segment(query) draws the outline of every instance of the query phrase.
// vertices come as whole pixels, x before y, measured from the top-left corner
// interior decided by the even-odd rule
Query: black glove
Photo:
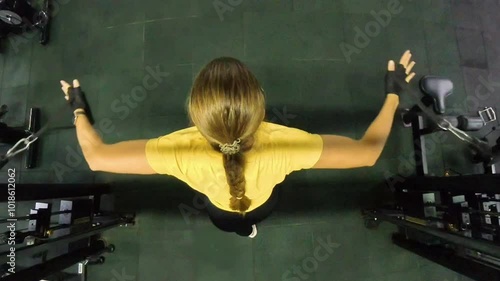
[[[68,87],[68,101],[71,107],[72,111],[73,112],[78,109],[83,109],[85,112],[85,114],[89,120],[91,124],[94,124],[94,120],[89,106],[84,93],[81,89],[81,87],[76,88],[72,87]]]
[[[400,94],[407,88],[408,84],[406,81],[407,76],[405,67],[401,64],[399,64],[399,63],[395,65],[395,71],[387,71],[385,82],[386,95],[387,94],[392,93],[396,94]]]

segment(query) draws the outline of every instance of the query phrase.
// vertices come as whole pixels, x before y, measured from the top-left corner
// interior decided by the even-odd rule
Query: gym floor
[[[488,106],[500,109],[499,83],[500,79],[500,3],[495,0],[403,0],[396,8],[391,0],[277,0],[273,1],[185,0],[109,1],[87,0],[65,0],[55,6],[51,41],[44,47],[38,44],[36,34],[14,37],[3,42],[5,49],[0,56],[1,93],[0,102],[11,107],[4,121],[11,126],[24,126],[29,107],[41,107],[44,124],[48,119],[55,128],[41,138],[40,166],[32,170],[24,169],[19,159],[8,164],[19,171],[18,183],[111,183],[116,192],[116,205],[119,210],[138,213],[137,225],[108,231],[106,235],[118,248],[103,265],[90,267],[89,280],[331,280],[348,281],[379,280],[458,281],[466,278],[390,244],[393,225],[383,224],[376,230],[365,229],[360,213],[360,208],[380,204],[390,199],[388,184],[399,173],[403,178],[413,174],[411,131],[403,127],[400,118],[396,117],[389,141],[375,167],[349,170],[309,170],[292,173],[280,186],[282,199],[273,215],[259,226],[259,234],[254,240],[224,233],[212,226],[195,195],[184,183],[170,177],[121,175],[91,172],[79,152],[74,129],[62,128],[71,125],[71,113],[65,106],[58,80],[79,78],[86,93],[105,142],[156,137],[187,127],[187,118],[183,106],[194,76],[205,63],[218,56],[233,56],[247,63],[261,81],[266,92],[269,121],[321,134],[335,134],[359,138],[379,111],[384,100],[383,79],[388,59],[398,59],[406,49],[412,49],[416,63],[417,79],[427,74],[449,77],[454,83],[454,94],[447,99],[447,114],[477,114],[478,109]],[[461,143],[449,135],[436,134],[427,148],[430,174],[443,175],[446,170],[463,174],[481,172],[478,167],[467,162]],[[412,105],[412,97],[402,96],[401,109]],[[484,135],[499,123],[495,123],[477,134]]]

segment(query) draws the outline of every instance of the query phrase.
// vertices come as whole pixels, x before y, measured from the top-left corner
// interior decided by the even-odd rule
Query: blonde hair
[[[230,208],[244,214],[250,205],[251,201],[245,194],[246,190],[246,183],[244,174],[245,166],[245,153],[251,149],[254,142],[254,135],[265,117],[265,96],[257,79],[243,63],[235,58],[221,57],[210,62],[198,74],[192,87],[190,95],[186,103],[190,121],[208,141],[215,151],[219,151],[222,155],[227,181],[230,187]],[[237,144],[238,149],[233,149],[231,153],[222,153],[230,144]]]

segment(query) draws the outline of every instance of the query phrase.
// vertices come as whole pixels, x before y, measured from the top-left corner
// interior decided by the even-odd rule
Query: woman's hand
[[[62,80],[60,81],[62,88],[61,88],[65,95],[65,98],[69,103],[73,110],[74,114],[79,113],[85,113],[86,106],[85,102],[81,97],[81,90],[79,81],[75,79],[72,86],[65,81]],[[77,89],[78,93],[74,91]]]
[[[82,114],[86,115],[90,123],[94,125],[94,120],[90,109],[84,93],[81,88],[79,81],[75,79],[73,82],[73,86],[64,81],[60,81],[65,97],[72,109],[75,117],[75,122],[77,117]]]
[[[388,71],[386,75],[386,94],[401,94],[407,87],[409,82],[413,79],[416,74],[411,71],[415,64],[415,62],[410,60],[412,56],[410,50],[407,50],[403,55],[400,60],[398,65],[395,65],[395,61],[391,60],[388,62]]]

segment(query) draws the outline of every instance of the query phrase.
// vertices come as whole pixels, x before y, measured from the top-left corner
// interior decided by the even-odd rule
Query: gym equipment
[[[398,226],[398,231],[393,234],[392,239],[393,243],[461,274],[478,281],[486,281],[500,280],[500,176],[497,172],[495,165],[500,163],[500,138],[493,144],[488,143],[487,137],[479,138],[466,133],[478,131],[497,119],[492,107],[479,111],[477,116],[462,115],[458,116],[446,116],[446,98],[453,93],[453,83],[448,79],[435,76],[424,76],[420,82],[420,89],[425,96],[411,89],[407,89],[416,99],[416,105],[402,113],[403,125],[412,128],[413,142],[415,153],[416,175],[408,178],[397,177],[390,180],[395,196],[393,204],[379,208],[363,210],[365,226],[370,229],[375,229],[383,221],[389,222]],[[474,154],[473,163],[483,163],[484,174],[435,177],[428,176],[428,171],[424,136],[439,131],[447,131],[468,144]]]
[[[434,76],[427,76],[422,78],[420,83],[422,91],[428,95],[433,98],[434,104],[434,108],[436,113],[443,114],[445,113],[445,98],[452,94],[453,84],[450,80]]]
[[[398,231],[393,234],[393,243],[468,277],[474,280],[485,281],[500,280],[500,192],[498,188],[500,184],[500,174],[486,174],[482,175],[451,176],[445,177],[418,176],[405,179],[395,185],[395,205],[388,206],[363,211],[366,228],[375,229],[382,221],[389,222],[398,226]]]
[[[30,210],[30,214],[22,217],[12,217],[8,219],[4,219],[0,220],[0,223],[7,223],[14,220],[18,221],[27,220],[29,221],[27,231],[16,236],[16,242],[23,243],[25,238],[28,237],[44,239],[59,235],[63,232],[67,233],[74,230],[89,227],[93,218],[93,203],[91,199],[76,199],[72,200],[60,200],[60,211],[56,212],[51,212],[52,204],[48,203],[38,202],[35,204],[35,208]],[[61,227],[51,228],[51,216],[59,215],[58,223]],[[0,234],[0,245],[8,238],[9,230],[2,237]]]
[[[51,121],[54,121],[55,117],[51,117],[44,126],[40,129],[40,110],[37,108],[31,108],[29,118],[29,125],[27,130],[23,130],[22,128],[12,128],[3,123],[0,122],[0,143],[15,145],[8,150],[6,154],[0,157],[0,170],[8,163],[9,159],[14,157],[18,154],[28,150],[28,155],[25,162],[26,169],[30,169],[36,166],[36,157],[38,149],[36,142],[42,134],[49,129],[54,129]],[[86,111],[86,115],[90,123],[94,125],[94,119],[85,95],[81,88],[79,88],[72,94],[70,94],[70,106],[82,106]],[[0,118],[7,113],[8,109],[6,105],[0,106]],[[56,112],[60,112],[68,108],[68,105],[64,102]]]
[[[108,211],[112,199],[110,195],[110,186],[102,184],[86,185],[52,184],[17,184],[16,189],[16,205],[20,206],[21,202],[36,200],[35,207],[29,211],[29,215],[10,217],[0,220],[0,224],[16,224],[15,230],[7,228],[8,232],[0,235],[0,280],[14,280],[18,281],[37,280],[86,280],[86,266],[105,262],[104,253],[113,253],[116,247],[101,238],[102,231],[121,226],[134,225],[135,214],[122,214]],[[15,249],[16,268],[15,273],[9,272],[9,255],[13,246]],[[0,193],[0,202],[5,202],[9,199],[6,191],[4,195]],[[59,205],[58,211],[52,211],[54,205]],[[22,230],[23,224],[28,228]],[[10,244],[15,240],[15,245]]]
[[[490,145],[485,138],[480,139],[465,132],[478,131],[488,124],[497,120],[495,111],[490,107],[478,112],[478,116],[469,116],[465,115],[455,116],[445,116],[446,110],[445,99],[453,93],[453,84],[449,79],[433,76],[424,76],[419,83],[424,96],[417,96],[418,100],[417,104],[410,109],[406,109],[402,115],[404,126],[412,128],[416,167],[418,176],[424,176],[428,174],[427,163],[425,152],[425,141],[424,136],[438,131],[448,131],[461,140],[467,143],[473,154],[473,163],[482,163],[486,173],[495,173],[495,164],[500,162],[500,137],[495,144]],[[434,110],[427,109],[431,106]]]
[[[426,76],[421,79],[420,84],[423,93],[432,98],[435,112],[438,114],[445,114],[446,110],[445,99],[453,93],[453,83],[448,79],[435,76]],[[496,120],[496,112],[490,107],[478,112],[480,116],[466,116],[462,115],[457,117],[449,116],[443,117],[447,120],[452,123],[453,126],[465,131],[478,131],[487,124]]]
[[[34,132],[39,132],[40,128],[41,113],[39,108],[31,108],[28,117],[29,123],[27,128],[14,127],[10,127],[6,124],[0,121],[0,143],[14,146],[9,149],[6,155],[0,157],[0,169],[6,165],[10,159],[14,157],[18,154],[27,151],[27,155],[25,159],[25,167],[28,169],[34,168],[36,165],[39,147],[37,142],[35,143],[38,137],[33,137],[37,134]],[[5,104],[0,107],[0,118],[4,116],[8,112],[8,108]],[[24,147],[20,148],[22,144]]]
[[[0,38],[8,36],[11,33],[16,34],[20,34],[28,29],[40,29],[40,42],[43,46],[48,42],[49,38],[50,15],[49,10],[50,4],[50,0],[44,0],[44,1],[40,10],[36,10],[27,0],[0,0]]]

